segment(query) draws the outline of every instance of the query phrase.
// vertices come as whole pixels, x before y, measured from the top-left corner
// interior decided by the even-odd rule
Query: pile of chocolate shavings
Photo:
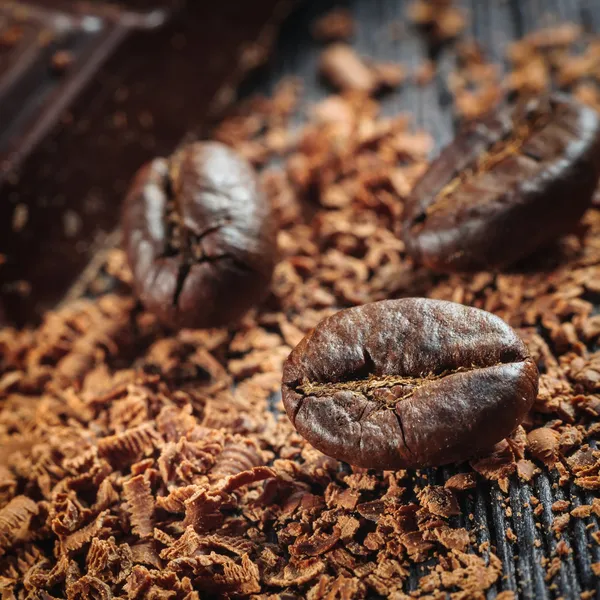
[[[600,40],[584,32],[579,24],[562,22],[553,26],[534,31],[506,48],[506,57],[512,70],[503,79],[501,66],[489,61],[483,48],[472,39],[461,40],[456,46],[458,69],[449,75],[447,85],[454,99],[456,111],[464,119],[475,119],[495,108],[506,96],[519,98],[537,96],[556,89],[571,93],[583,102],[600,111]]]
[[[550,251],[502,274],[435,276],[413,266],[392,230],[402,215],[404,199],[423,170],[433,142],[427,133],[412,130],[409,116],[380,117],[377,102],[363,94],[333,95],[311,109],[310,121],[297,133],[287,127],[299,101],[299,81],[283,81],[272,98],[248,99],[215,132],[215,137],[234,146],[263,169],[261,179],[280,220],[279,246],[282,258],[276,269],[270,298],[234,329],[168,332],[133,302],[129,287],[131,277],[118,250],[110,255],[106,269],[121,280],[118,294],[73,303],[48,314],[37,330],[0,330],[0,589],[5,597],[60,598],[187,598],[242,596],[256,598],[364,598],[377,594],[397,600],[408,599],[409,575],[417,564],[423,574],[411,598],[479,598],[503,577],[501,561],[471,526],[466,501],[474,488],[490,479],[494,497],[505,498],[512,481],[534,479],[539,472],[550,473],[564,491],[570,485],[595,495],[600,489],[600,453],[596,448],[600,410],[600,316],[595,311],[600,293],[600,211],[589,210],[577,234],[564,238]],[[282,364],[291,349],[319,320],[340,308],[391,297],[416,295],[452,300],[494,312],[520,330],[541,370],[540,393],[532,413],[515,433],[440,486],[424,473],[366,471],[331,460],[305,443],[284,416],[278,396]],[[595,496],[588,504],[554,503],[554,531],[559,541],[549,564],[549,581],[561,570],[561,557],[572,551],[562,534],[572,520],[600,517],[600,500]],[[543,505],[532,495],[535,519],[542,519]]]

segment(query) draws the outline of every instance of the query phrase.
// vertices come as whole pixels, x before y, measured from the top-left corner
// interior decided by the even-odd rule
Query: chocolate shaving
[[[106,579],[111,580],[118,584],[124,581],[131,571],[133,563],[132,551],[128,544],[117,545],[113,539],[105,540],[94,538],[91,543],[87,554],[86,563],[89,574],[104,580]]]
[[[543,427],[531,431],[528,435],[528,448],[534,457],[548,465],[552,465],[557,460],[559,443],[559,434],[555,431],[551,429]]]
[[[17,485],[17,480],[8,468],[0,463],[0,509],[4,507],[14,497]]]
[[[325,563],[317,558],[309,558],[302,560],[292,560],[280,571],[274,574],[269,575],[265,574],[265,582],[269,585],[280,587],[297,586],[305,584],[313,580],[325,570]]]
[[[15,543],[27,540],[32,532],[29,531],[29,526],[33,517],[38,514],[38,506],[34,501],[25,496],[15,496],[5,507],[0,510],[0,556],[4,555]]]
[[[150,455],[158,447],[163,443],[160,436],[152,424],[147,423],[118,434],[103,438],[98,441],[98,451],[100,455],[108,460],[111,464],[117,468],[128,466],[146,456]]]
[[[274,477],[276,474],[270,467],[255,467],[249,470],[234,475],[228,476],[220,482],[219,489],[224,492],[229,493],[243,486],[249,485],[253,483]]]
[[[61,549],[63,553],[70,553],[79,551],[86,545],[96,538],[103,529],[105,521],[106,521],[109,513],[108,511],[103,511],[89,524],[68,535],[63,537],[59,536]]]
[[[195,494],[198,490],[197,486],[192,485],[192,486],[181,487],[173,489],[167,497],[158,497],[156,500],[157,506],[169,512],[176,513],[185,513],[185,502]]]
[[[225,441],[223,449],[217,458],[215,463],[211,471],[211,475],[217,477],[231,475],[235,475],[243,471],[247,471],[264,464],[264,459],[260,450],[256,443],[246,438],[234,437]]]
[[[143,540],[143,541],[136,543],[131,546],[131,555],[133,563],[147,565],[157,569],[161,569],[163,565],[156,550],[154,540]]]
[[[113,596],[110,586],[97,578],[90,575],[85,575],[78,580],[67,587],[67,600],[110,600]]]
[[[202,532],[217,528],[221,525],[224,519],[224,515],[220,512],[220,509],[226,501],[227,496],[224,492],[212,493],[202,489],[198,489],[193,495],[184,502],[185,510],[185,518],[183,522],[184,527],[190,526],[198,532]]]
[[[152,535],[154,527],[154,496],[153,498],[150,482],[143,475],[139,475],[124,482],[123,487],[124,495],[128,505],[133,533],[139,537],[144,538]]]
[[[210,554],[197,556],[193,558],[182,558],[170,562],[168,567],[176,573],[182,573],[189,572],[193,573],[196,587],[201,590],[210,591],[220,590],[224,592],[239,594],[252,594],[260,591],[259,572],[257,565],[249,559],[248,555],[244,554],[239,564],[228,557],[211,552]]]

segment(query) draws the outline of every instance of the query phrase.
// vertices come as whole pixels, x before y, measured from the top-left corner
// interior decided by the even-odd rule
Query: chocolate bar
[[[122,196],[134,171],[149,157],[170,153],[187,133],[202,137],[204,126],[215,109],[215,97],[226,98],[244,70],[241,54],[250,43],[266,43],[291,3],[276,0],[240,1],[179,3],[136,0],[117,4],[52,2],[45,0],[37,4],[9,3],[0,8],[0,287],[4,318],[18,325],[34,321],[62,298],[94,255],[103,248],[116,225]]]

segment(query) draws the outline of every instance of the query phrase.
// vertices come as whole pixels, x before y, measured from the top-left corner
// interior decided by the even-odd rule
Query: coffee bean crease
[[[511,129],[498,141],[492,144],[490,148],[479,156],[474,157],[474,164],[466,167],[453,179],[441,189],[434,202],[426,209],[425,214],[415,219],[413,228],[417,229],[423,227],[426,218],[434,213],[442,211],[448,208],[453,199],[453,193],[457,191],[463,186],[472,182],[481,174],[490,171],[505,160],[520,153],[535,160],[540,159],[524,151],[525,142],[533,135],[541,131],[549,124],[552,112],[546,113],[538,111],[528,111],[524,109],[525,116],[517,115]]]
[[[378,390],[391,389],[398,386],[409,387],[409,391],[404,395],[395,399],[397,401],[405,399],[411,396],[415,390],[431,382],[436,381],[455,374],[463,373],[485,367],[474,365],[470,367],[460,367],[456,369],[447,370],[437,374],[433,373],[424,374],[419,376],[387,376],[381,377],[373,375],[363,380],[354,380],[326,383],[306,381],[295,387],[296,391],[307,396],[324,397],[342,391],[348,391],[361,394],[367,398],[377,400],[374,393]],[[504,363],[497,363],[496,366]]]

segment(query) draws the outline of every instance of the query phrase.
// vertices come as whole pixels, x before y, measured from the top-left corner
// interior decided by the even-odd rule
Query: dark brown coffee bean
[[[485,311],[449,302],[426,299],[402,299],[377,302],[344,310],[324,320],[296,346],[285,363],[282,390],[285,409],[296,429],[314,446],[326,454],[358,466],[381,469],[434,466],[465,460],[490,447],[511,433],[526,415],[537,395],[538,371],[525,346],[512,328],[499,318]]]
[[[165,323],[178,327],[205,327],[223,325],[236,320],[267,294],[276,256],[276,233],[273,216],[267,199],[260,193],[255,174],[251,166],[233,150],[219,143],[205,142],[185,146],[169,159],[157,158],[140,170],[126,199],[123,214],[124,245],[133,274],[134,287],[143,304]]]
[[[452,143],[444,149],[415,187],[407,202],[403,226],[403,235],[408,250],[417,262],[435,270],[446,271],[500,268],[508,265],[572,230],[591,203],[600,172],[600,118],[594,110],[562,95],[554,95],[511,110],[504,110],[480,122],[467,125]]]

